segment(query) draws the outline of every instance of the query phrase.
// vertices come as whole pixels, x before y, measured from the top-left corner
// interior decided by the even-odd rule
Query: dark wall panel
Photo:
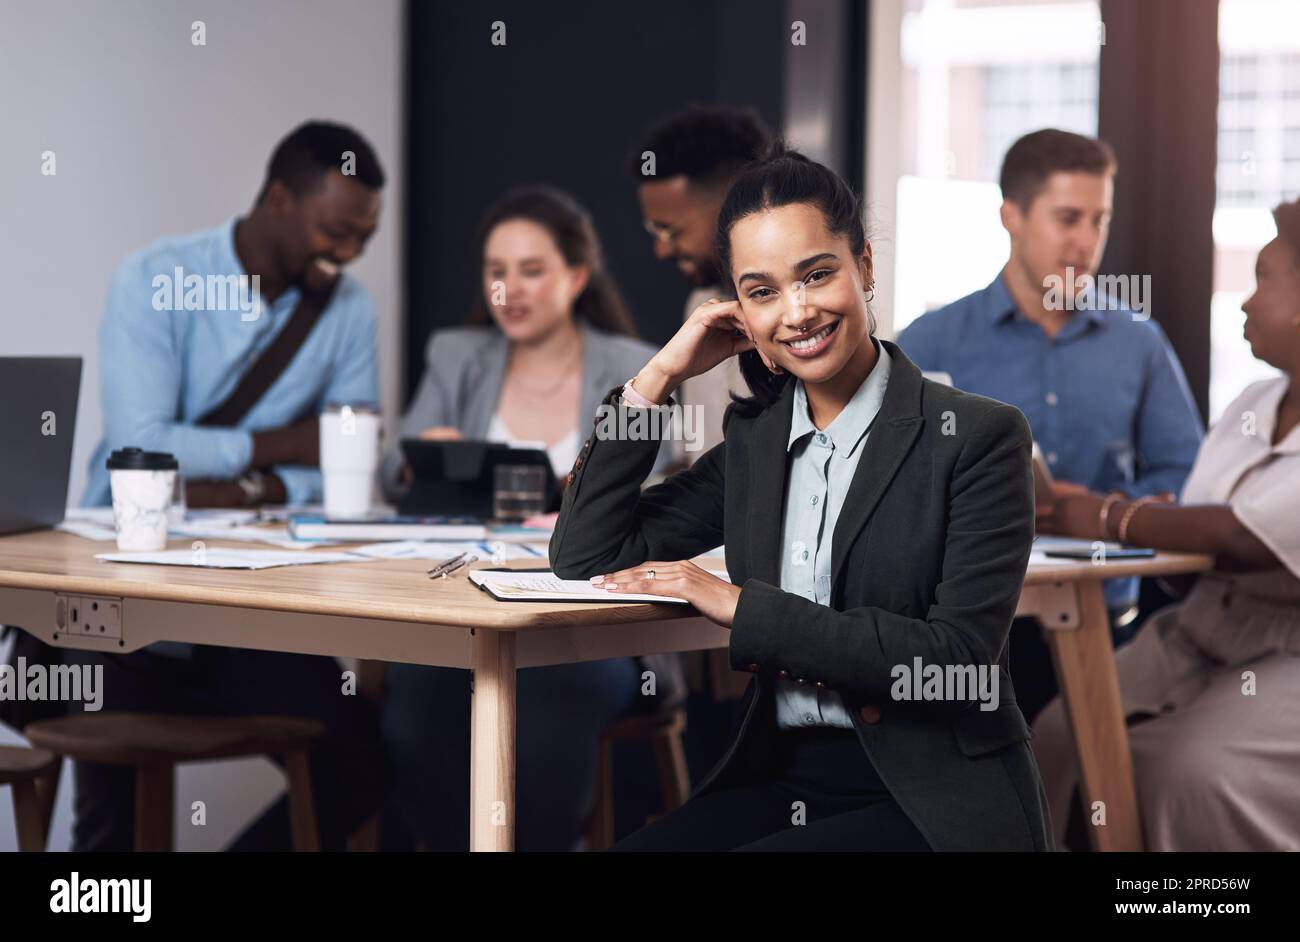
[[[412,0],[410,11],[407,262],[408,300],[406,389],[411,391],[421,372],[424,343],[434,328],[463,322],[477,286],[471,236],[479,216],[494,199],[514,185],[546,183],[568,190],[592,212],[612,271],[625,293],[643,338],[662,344],[678,326],[688,287],[671,263],[657,263],[641,222],[628,161],[648,123],[693,101],[754,106],[774,128],[782,121],[782,61],[788,37],[781,0],[659,0],[652,4],[585,0],[545,3],[534,0],[499,0],[491,3]],[[506,23],[506,46],[491,45],[492,21]]]

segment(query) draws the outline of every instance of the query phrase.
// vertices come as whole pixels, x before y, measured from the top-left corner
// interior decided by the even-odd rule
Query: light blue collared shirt
[[[313,329],[290,364],[235,428],[202,428],[193,423],[225,400],[254,360],[286,325],[301,295],[295,286],[270,303],[259,297],[260,311],[254,319],[239,310],[155,310],[158,276],[175,282],[178,267],[184,276],[245,276],[234,248],[234,219],[217,228],[161,240],[125,260],[113,278],[100,331],[101,387],[104,433],[91,458],[84,505],[106,505],[111,497],[105,460],[112,450],[132,446],[175,454],[185,479],[233,479],[248,470],[252,452],[252,432],[285,426],[330,402],[378,405],[378,387],[374,306],[361,283],[345,275]],[[280,466],[273,469],[284,483],[290,505],[321,500],[320,471],[306,466]]]
[[[877,363],[842,411],[823,431],[816,428],[810,417],[803,381],[796,380],[788,446],[788,469],[782,541],[780,588],[826,606],[831,605],[832,537],[845,498],[866,444],[872,424],[882,406],[890,372],[890,356],[883,346],[874,340],[878,355]],[[782,728],[825,726],[852,728],[850,716],[836,691],[779,677],[776,689],[777,723]],[[788,631],[797,632],[800,626],[790,625]]]
[[[1102,493],[1117,490],[1134,497],[1168,491],[1179,495],[1195,459],[1203,436],[1202,425],[1181,366],[1160,327],[1102,294],[1092,309],[1075,311],[1054,339],[1020,313],[1000,273],[986,288],[918,318],[898,335],[897,343],[921,370],[948,372],[956,388],[1011,404],[1023,412],[1054,476]],[[1106,597],[1111,608],[1125,607],[1137,599],[1137,579],[1108,580]]]

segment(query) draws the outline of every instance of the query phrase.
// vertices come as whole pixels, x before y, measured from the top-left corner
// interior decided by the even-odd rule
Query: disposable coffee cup
[[[178,475],[178,461],[170,453],[146,451],[132,447],[112,452],[105,463],[109,473],[118,549],[125,551],[154,551],[163,549],[166,544],[170,509]]]
[[[344,518],[363,516],[370,512],[376,474],[379,465],[381,420],[377,409],[367,404],[328,404],[320,417],[320,465],[323,478],[324,510],[327,517]]]

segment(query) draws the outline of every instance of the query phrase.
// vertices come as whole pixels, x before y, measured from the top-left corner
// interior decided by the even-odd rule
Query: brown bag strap
[[[234,427],[248,413],[289,365],[309,335],[332,297],[339,279],[336,279],[323,289],[310,293],[304,290],[287,324],[242,377],[236,387],[224,402],[208,412],[195,423],[200,426]]]

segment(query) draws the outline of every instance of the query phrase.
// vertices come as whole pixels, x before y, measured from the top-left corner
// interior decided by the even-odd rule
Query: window
[[[900,24],[897,137],[899,148],[892,197],[869,196],[875,207],[893,211],[892,234],[885,228],[886,242],[895,251],[891,284],[882,295],[892,299],[892,325],[897,332],[924,312],[986,286],[1006,262],[1010,246],[999,219],[1000,192],[996,182],[1003,155],[1013,141],[1029,131],[1052,126],[1095,136],[1097,130],[1098,58],[1104,35],[1097,3],[1056,0],[907,0]]]
[[[1275,235],[1270,209],[1300,195],[1300,5],[1291,0],[1221,0],[1219,18],[1220,86],[1216,208],[1214,213],[1215,269],[1211,317],[1210,419],[1214,421],[1249,382],[1277,374],[1275,369],[1254,358],[1241,332],[1244,316],[1239,307],[1254,287],[1253,269],[1256,252]]]

